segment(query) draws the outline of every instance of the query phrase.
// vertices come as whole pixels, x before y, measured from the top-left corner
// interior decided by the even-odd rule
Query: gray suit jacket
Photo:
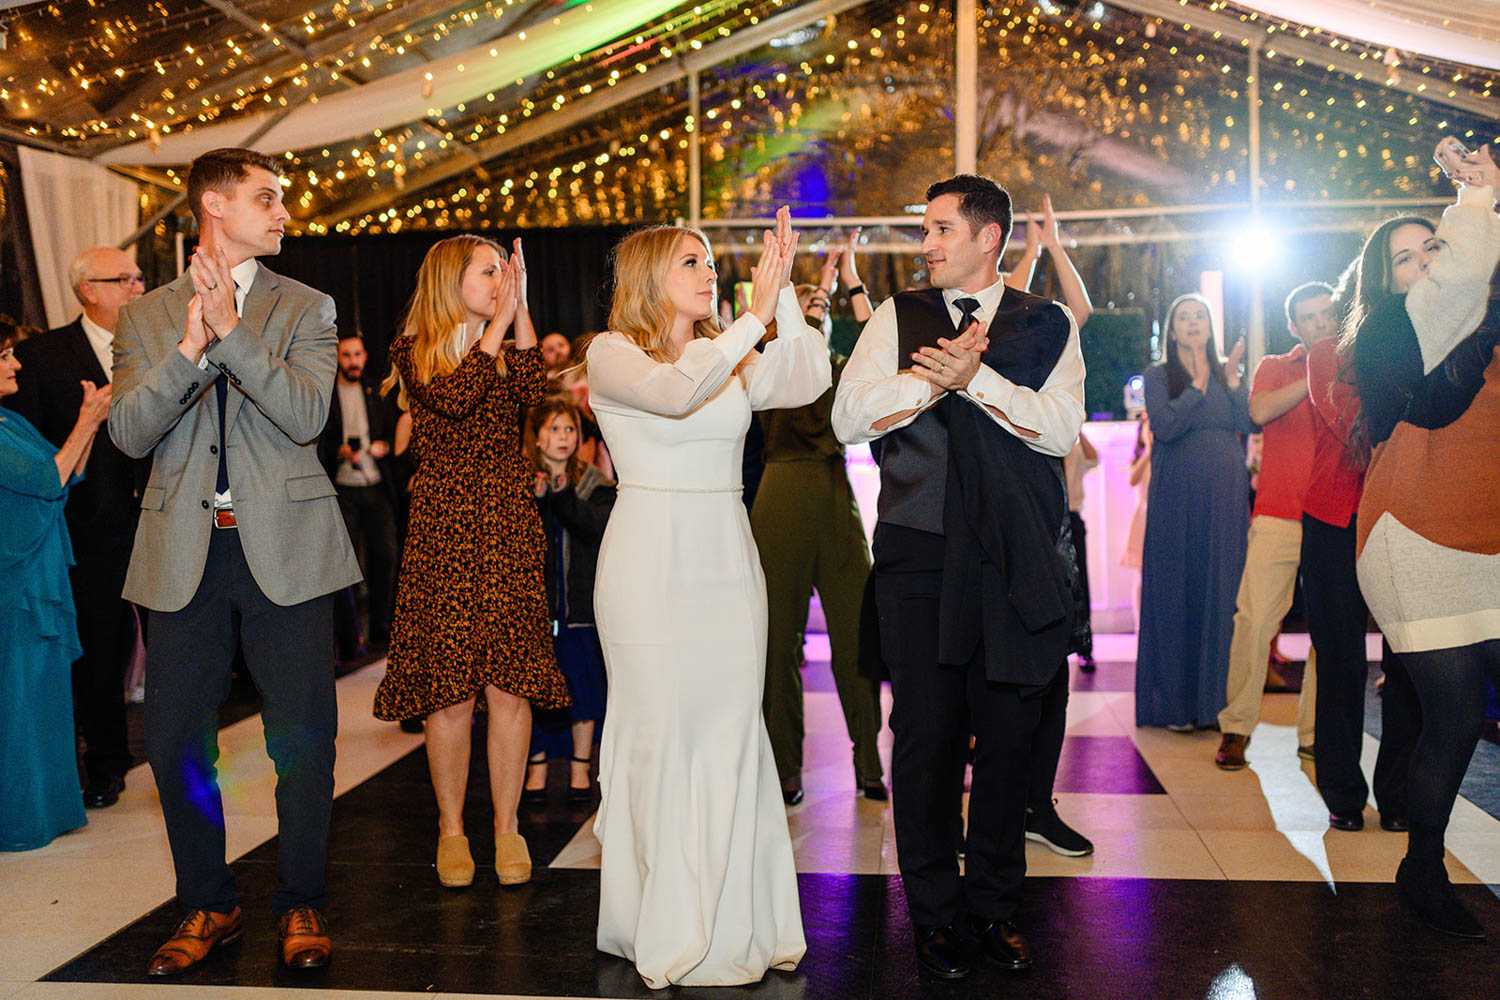
[[[334,306],[329,296],[260,267],[246,298],[240,323],[208,351],[205,369],[187,361],[178,351],[194,289],[187,274],[121,309],[115,337],[109,433],[120,450],[133,457],[153,457],[123,597],[156,611],[180,611],[194,596],[202,577],[213,525],[211,511],[218,469],[219,422],[213,380],[228,378],[226,456],[237,524],[246,560],[261,591],[274,603],[288,607],[358,582],[360,573],[332,486],[317,455],[316,443],[326,421],[336,369]]]

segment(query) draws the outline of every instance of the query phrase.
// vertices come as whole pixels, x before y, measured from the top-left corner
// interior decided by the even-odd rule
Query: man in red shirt
[[[1250,406],[1251,417],[1263,428],[1263,454],[1243,573],[1237,597],[1224,709],[1217,716],[1222,735],[1215,760],[1220,769],[1237,770],[1246,766],[1245,751],[1258,718],[1267,672],[1270,645],[1292,602],[1301,556],[1303,507],[1314,457],[1315,416],[1308,398],[1307,350],[1336,334],[1337,324],[1330,286],[1312,281],[1291,291],[1285,306],[1290,331],[1300,342],[1290,353],[1264,357],[1255,370]],[[1298,711],[1299,753],[1312,756],[1315,691],[1314,656],[1310,650]]]

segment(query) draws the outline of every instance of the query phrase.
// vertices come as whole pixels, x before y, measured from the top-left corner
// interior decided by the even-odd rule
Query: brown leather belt
[[[222,529],[234,528],[237,527],[236,517],[232,507],[220,507],[213,510],[213,519],[215,528]]]

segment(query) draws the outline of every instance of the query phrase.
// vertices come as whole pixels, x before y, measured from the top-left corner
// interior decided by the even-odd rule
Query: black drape
[[[387,369],[387,349],[415,287],[418,268],[431,245],[456,233],[452,231],[422,231],[392,234],[287,237],[278,256],[265,261],[274,270],[330,294],[335,299],[340,333],[358,331],[364,337],[370,357],[367,368],[373,377],[382,377]],[[538,333],[560,332],[570,337],[604,329],[608,305],[607,281],[611,249],[634,227],[592,227],[584,228],[474,231],[509,248],[516,237],[522,237],[528,271],[528,296]]]
[[[44,328],[48,327],[39,284],[26,206],[21,188],[17,148],[13,143],[0,142],[0,311],[19,323]]]

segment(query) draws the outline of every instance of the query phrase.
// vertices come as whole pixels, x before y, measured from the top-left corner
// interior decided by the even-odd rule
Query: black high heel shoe
[[[568,801],[575,803],[590,802],[593,797],[592,781],[584,787],[572,786],[570,777],[570,784],[568,794]],[[591,757],[574,757],[570,759],[577,763],[591,764]]]
[[[543,787],[537,789],[523,788],[521,795],[521,804],[530,806],[543,805],[547,802],[547,789],[544,781]],[[537,767],[546,768],[548,763],[545,759],[541,761],[528,761],[526,767],[528,780],[532,773],[531,769]]]

